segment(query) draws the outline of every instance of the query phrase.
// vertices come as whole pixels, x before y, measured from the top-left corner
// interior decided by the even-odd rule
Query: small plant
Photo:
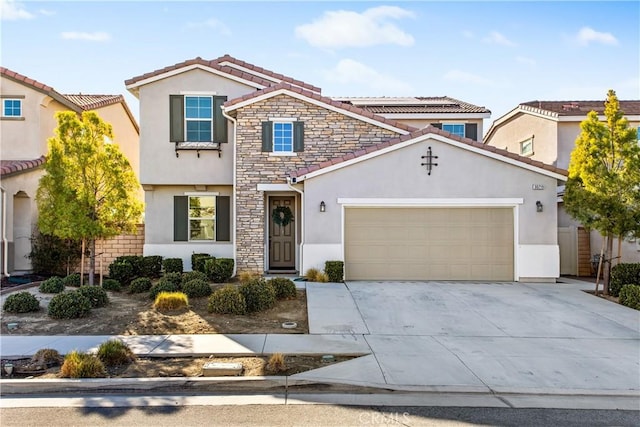
[[[154,304],[154,308],[161,310],[175,310],[187,307],[188,305],[188,297],[185,293],[181,292],[160,292],[155,299]]]
[[[244,298],[239,289],[232,285],[227,285],[221,288],[220,288],[213,292],[209,299],[208,310],[210,313],[225,314],[242,315],[246,314],[246,306]]]
[[[267,364],[266,369],[269,373],[275,373],[273,374],[284,372],[287,370],[286,362],[285,357],[282,353],[275,353],[270,356]]]
[[[126,262],[115,262],[115,261],[109,265],[109,278],[116,280],[122,284],[126,286],[135,278],[134,273],[134,268],[130,263]]]
[[[314,282],[318,282],[318,279],[317,281],[319,275],[322,274],[319,269],[313,268],[309,268],[306,272],[304,277],[308,280],[306,281]]]
[[[54,276],[42,282],[39,287],[39,291],[43,293],[61,293],[64,289],[64,283],[62,278]]]
[[[78,291],[72,291],[55,295],[51,300],[48,307],[48,315],[53,318],[60,319],[67,319],[84,317],[88,314],[91,308],[91,301]]]
[[[63,279],[63,282],[64,286],[75,287],[80,287],[81,285],[81,277],[79,273],[74,273],[67,276]]]
[[[197,279],[205,281],[205,282],[209,280],[206,274],[199,271],[192,271],[190,272],[186,272],[182,274],[182,283],[186,283],[193,280]]]
[[[104,279],[102,284],[102,288],[108,291],[119,292],[122,290],[122,286],[119,281],[118,281],[114,279]]]
[[[41,349],[36,352],[32,357],[32,362],[50,366],[53,365],[59,364],[62,359],[61,355],[57,350],[53,349],[45,348],[47,349]]]
[[[331,282],[339,283],[344,281],[344,261],[325,261],[325,272],[328,277],[328,281]]]
[[[613,267],[611,271],[611,276],[609,286],[609,293],[614,296],[618,296],[622,286],[630,284],[640,285],[640,263],[620,263]]]
[[[172,282],[169,281],[162,277],[156,284],[152,286],[149,292],[149,295],[151,299],[155,300],[158,295],[162,292],[180,292],[180,287]]]
[[[16,293],[8,296],[3,305],[3,310],[7,312],[15,313],[19,313],[36,312],[40,310],[39,302],[36,297],[27,291]]]
[[[150,290],[152,286],[152,281],[148,278],[143,277],[135,279],[131,283],[129,289],[129,293],[142,293],[146,292]]]
[[[173,283],[179,287],[182,285],[183,281],[183,273],[173,272],[168,272],[170,273],[165,273],[162,278],[163,279]]]
[[[97,353],[97,357],[102,361],[104,365],[109,367],[127,364],[135,360],[135,356],[131,349],[123,342],[117,339],[111,339],[101,344],[98,349]]]
[[[275,291],[272,286],[260,277],[259,279],[255,279],[245,283],[241,284],[239,289],[243,296],[246,304],[246,309],[248,313],[266,310],[274,306],[275,305],[276,297]]]
[[[95,355],[74,350],[65,356],[63,364],[60,370],[61,377],[66,378],[101,378],[106,376],[106,372],[105,367],[101,360]]]
[[[181,273],[183,272],[183,262],[181,258],[168,258],[163,260],[163,263],[164,273],[170,273],[174,272]]]
[[[161,276],[163,256],[146,256],[143,257],[142,268],[141,276],[145,277],[154,278],[158,278]]]
[[[277,300],[288,299],[295,299],[297,295],[296,287],[294,282],[289,279],[285,278],[281,278],[277,277],[269,280],[268,282],[273,288],[275,292]]]
[[[229,281],[233,273],[234,264],[234,260],[230,258],[217,258],[215,259],[209,259],[205,261],[205,267],[206,273],[209,279],[215,283],[224,283]]]
[[[619,300],[620,304],[627,306],[636,310],[640,310],[640,285],[629,284],[623,286],[620,291],[619,296]]]
[[[261,277],[262,276],[258,273],[250,271],[243,271],[238,274],[238,278],[241,284],[257,278]]]
[[[191,298],[204,297],[211,295],[212,291],[211,286],[204,280],[198,279],[194,279],[182,285],[182,290],[187,296]]]
[[[192,270],[204,273],[205,271],[204,267],[206,259],[215,259],[215,258],[208,254],[204,253],[195,253],[191,255]]]
[[[77,292],[86,297],[90,302],[92,308],[98,308],[106,306],[109,302],[108,296],[105,290],[98,286],[89,285],[85,285],[80,287]]]

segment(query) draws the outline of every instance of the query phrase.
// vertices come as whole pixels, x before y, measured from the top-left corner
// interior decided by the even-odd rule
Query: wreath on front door
[[[272,212],[272,219],[274,223],[283,227],[288,225],[293,219],[293,215],[291,209],[287,206],[279,206],[274,208]]]

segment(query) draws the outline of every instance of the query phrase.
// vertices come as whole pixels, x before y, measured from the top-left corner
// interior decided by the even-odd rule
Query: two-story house
[[[521,104],[493,122],[485,137],[485,144],[499,148],[564,169],[568,169],[571,153],[575,146],[575,141],[580,133],[580,125],[590,111],[596,111],[604,122],[604,101],[532,101]],[[599,233],[586,231],[564,211],[562,204],[562,194],[564,187],[560,186],[559,191],[558,228],[561,253],[561,274],[588,276],[593,273],[592,260],[594,255],[600,253],[603,240]],[[620,107],[632,127],[640,127],[640,100],[620,100]],[[621,262],[640,262],[640,242],[625,240],[622,244]],[[615,241],[614,248],[619,246]]]
[[[213,60],[195,58],[132,78],[124,83],[140,102],[140,179],[145,191],[145,254],[181,258],[189,270],[191,253],[203,253],[234,259],[238,271],[305,272],[309,267],[323,268],[326,260],[344,260],[347,280],[528,280],[554,281],[558,274],[556,186],[566,178],[566,171],[476,141],[488,109],[472,106],[462,111],[448,112],[440,106],[461,102],[449,99],[415,98],[397,103],[404,108],[418,103],[418,116],[384,117],[394,111],[372,112],[372,108],[389,103],[377,97],[360,103],[352,98],[329,99],[318,87],[225,55]],[[448,124],[463,125],[446,131]],[[434,104],[442,111],[435,117]],[[442,128],[424,124],[441,123]]]
[[[3,67],[0,70],[0,173],[2,197],[1,246],[1,274],[28,271],[32,268],[27,256],[31,251],[31,237],[37,222],[36,192],[47,152],[47,140],[53,136],[56,125],[55,113],[59,111],[74,111],[80,114],[84,111],[94,110],[107,122],[113,126],[115,141],[129,160],[134,170],[138,174],[139,162],[139,128],[122,95],[63,95],[47,85]]]

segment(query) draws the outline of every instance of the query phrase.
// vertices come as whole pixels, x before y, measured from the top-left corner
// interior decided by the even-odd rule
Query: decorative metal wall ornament
[[[274,223],[283,227],[288,225],[293,219],[293,215],[291,209],[287,206],[279,206],[274,208],[272,212],[272,219]]]
[[[438,156],[433,156],[431,147],[428,147],[427,155],[423,156],[421,156],[422,159],[426,159],[426,162],[422,163],[421,162],[421,166],[426,166],[427,168],[428,174],[430,177],[432,169],[434,166],[438,166],[438,163],[434,163],[433,161],[434,159],[438,159]]]

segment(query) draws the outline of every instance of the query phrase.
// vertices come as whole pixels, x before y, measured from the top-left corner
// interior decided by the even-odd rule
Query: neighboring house
[[[0,67],[0,90],[1,111],[0,118],[0,144],[2,204],[2,275],[31,270],[31,264],[27,256],[31,250],[31,237],[37,223],[37,209],[35,198],[48,146],[46,141],[53,136],[57,124],[54,114],[59,111],[74,111],[80,114],[84,111],[95,110],[102,118],[113,126],[115,141],[129,160],[137,175],[139,167],[139,128],[122,95],[62,95],[51,87],[10,70]]]
[[[347,280],[533,280],[554,281],[558,274],[556,186],[566,180],[566,171],[429,126],[420,130],[401,122],[402,117],[386,118],[350,102],[324,97],[320,88],[226,56],[213,60],[193,59],[126,80],[127,89],[140,99],[141,141],[141,182],[145,191],[145,254],[181,258],[188,271],[193,252],[235,259],[237,271],[304,272],[311,267],[323,268],[326,260],[344,260]],[[429,123],[480,120],[489,112],[480,107],[465,119],[454,113],[426,117]]]
[[[494,121],[485,137],[485,144],[499,148],[564,169],[568,169],[571,154],[575,145],[575,141],[581,132],[580,125],[590,111],[596,111],[604,122],[604,101],[531,101],[519,105],[508,113]],[[588,233],[575,221],[566,214],[562,205],[563,185],[559,190],[558,228],[561,251],[561,274],[590,275],[594,273],[592,263],[595,254],[599,254],[602,246],[602,237],[596,231]],[[620,106],[631,127],[640,127],[640,100],[620,100]],[[623,241],[621,262],[640,262],[640,241]],[[618,244],[616,240],[613,247],[616,254]]]

